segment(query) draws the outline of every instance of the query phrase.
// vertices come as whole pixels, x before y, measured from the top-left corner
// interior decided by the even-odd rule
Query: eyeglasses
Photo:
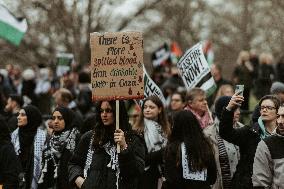
[[[271,111],[277,108],[270,106],[260,106],[260,109],[263,110],[265,109]]]
[[[100,113],[112,113],[113,112],[112,109],[108,108],[106,109],[100,109]]]

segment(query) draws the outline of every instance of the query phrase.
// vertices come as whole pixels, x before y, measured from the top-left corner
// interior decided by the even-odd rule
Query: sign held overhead
[[[140,99],[144,98],[143,66],[143,40],[141,32],[115,32],[99,33],[95,32],[90,35],[91,54],[92,72],[91,70],[92,86],[92,97],[93,101],[100,100],[112,100],[135,99]]]

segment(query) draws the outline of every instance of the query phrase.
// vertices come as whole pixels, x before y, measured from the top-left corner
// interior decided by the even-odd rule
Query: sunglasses
[[[113,112],[112,109],[108,108],[106,109],[100,109],[100,113],[112,113]]]

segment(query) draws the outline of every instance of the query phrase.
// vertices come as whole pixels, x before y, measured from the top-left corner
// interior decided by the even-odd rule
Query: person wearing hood
[[[72,121],[73,123],[74,114],[71,109],[64,107],[57,107],[53,112],[52,116],[53,124],[53,132],[50,139],[48,140],[45,148],[43,152],[42,171],[41,176],[39,180],[39,185],[38,189],[45,189],[49,188],[60,189],[68,189],[73,188],[69,185],[68,176],[68,162],[78,142],[80,137],[80,133],[77,128],[73,126]]]
[[[11,138],[12,143],[14,147],[15,152],[19,159],[23,170],[23,174],[21,174],[20,188],[27,189],[37,189],[38,185],[38,180],[40,176],[41,170],[40,172],[41,167],[42,153],[46,139],[46,133],[41,127],[42,120],[42,116],[38,108],[32,105],[24,106],[19,112],[18,119],[18,128],[12,133]]]
[[[217,175],[217,179],[215,183],[212,188],[215,189],[228,189],[232,188],[232,178],[236,170],[236,167],[240,158],[239,147],[233,144],[228,142],[220,137],[219,130],[219,124],[221,117],[222,111],[226,106],[229,102],[232,96],[221,96],[216,100],[215,105],[215,112],[216,116],[214,122],[214,124],[208,127],[203,130],[204,133],[208,138],[213,147],[218,174]],[[239,128],[245,126],[239,122],[240,114],[240,109],[238,108],[234,111],[233,128]]]
[[[19,161],[18,160],[13,146],[11,142],[10,131],[8,126],[6,122],[5,121],[4,117],[0,116],[0,187],[1,189],[1,184],[3,189],[18,189],[18,177],[21,170],[21,166]]]
[[[265,139],[259,143],[256,152],[254,159],[252,180],[254,188],[262,189],[269,188],[273,189],[284,188],[284,174],[283,170],[284,166],[284,152],[283,148],[284,144],[284,103],[278,108],[277,119],[277,126],[276,134]]]
[[[280,105],[280,100],[275,96],[271,95],[267,95],[261,98],[259,103],[260,109],[260,116],[258,119],[258,121],[250,126],[246,126],[239,128],[234,128],[234,111],[240,106],[244,99],[245,98],[237,93],[235,93],[232,97],[227,106],[223,109],[219,125],[219,133],[222,138],[227,141],[231,143],[239,146],[240,154],[240,159],[237,166],[236,171],[233,177],[232,182],[232,189],[250,189],[253,187],[251,178],[252,176],[254,158],[257,146],[260,141],[274,134],[276,130],[277,111]]]

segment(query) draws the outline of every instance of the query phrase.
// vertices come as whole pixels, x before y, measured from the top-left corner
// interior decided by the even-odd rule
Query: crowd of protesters
[[[77,188],[88,189],[92,188],[101,189],[138,189],[142,188],[157,189],[210,189],[284,188],[284,154],[283,150],[284,140],[284,66],[283,57],[276,65],[271,54],[263,53],[258,56],[253,52],[241,51],[231,78],[227,80],[223,78],[222,64],[214,63],[211,67],[211,73],[217,86],[215,93],[209,97],[200,87],[186,90],[175,65],[167,64],[154,68],[152,78],[162,89],[166,98],[166,105],[156,96],[149,96],[144,99],[141,107],[133,100],[119,101],[119,122],[116,121],[116,101],[92,101],[90,70],[88,66],[79,68],[75,67],[59,76],[55,74],[51,68],[42,65],[24,70],[18,65],[6,65],[0,72],[0,188],[7,189],[65,189]],[[242,113],[252,111],[248,126],[242,123]],[[234,90],[235,84],[244,84],[244,90],[242,95]],[[250,98],[253,94],[259,102],[255,107],[250,107]],[[115,126],[119,123],[119,129]]]

